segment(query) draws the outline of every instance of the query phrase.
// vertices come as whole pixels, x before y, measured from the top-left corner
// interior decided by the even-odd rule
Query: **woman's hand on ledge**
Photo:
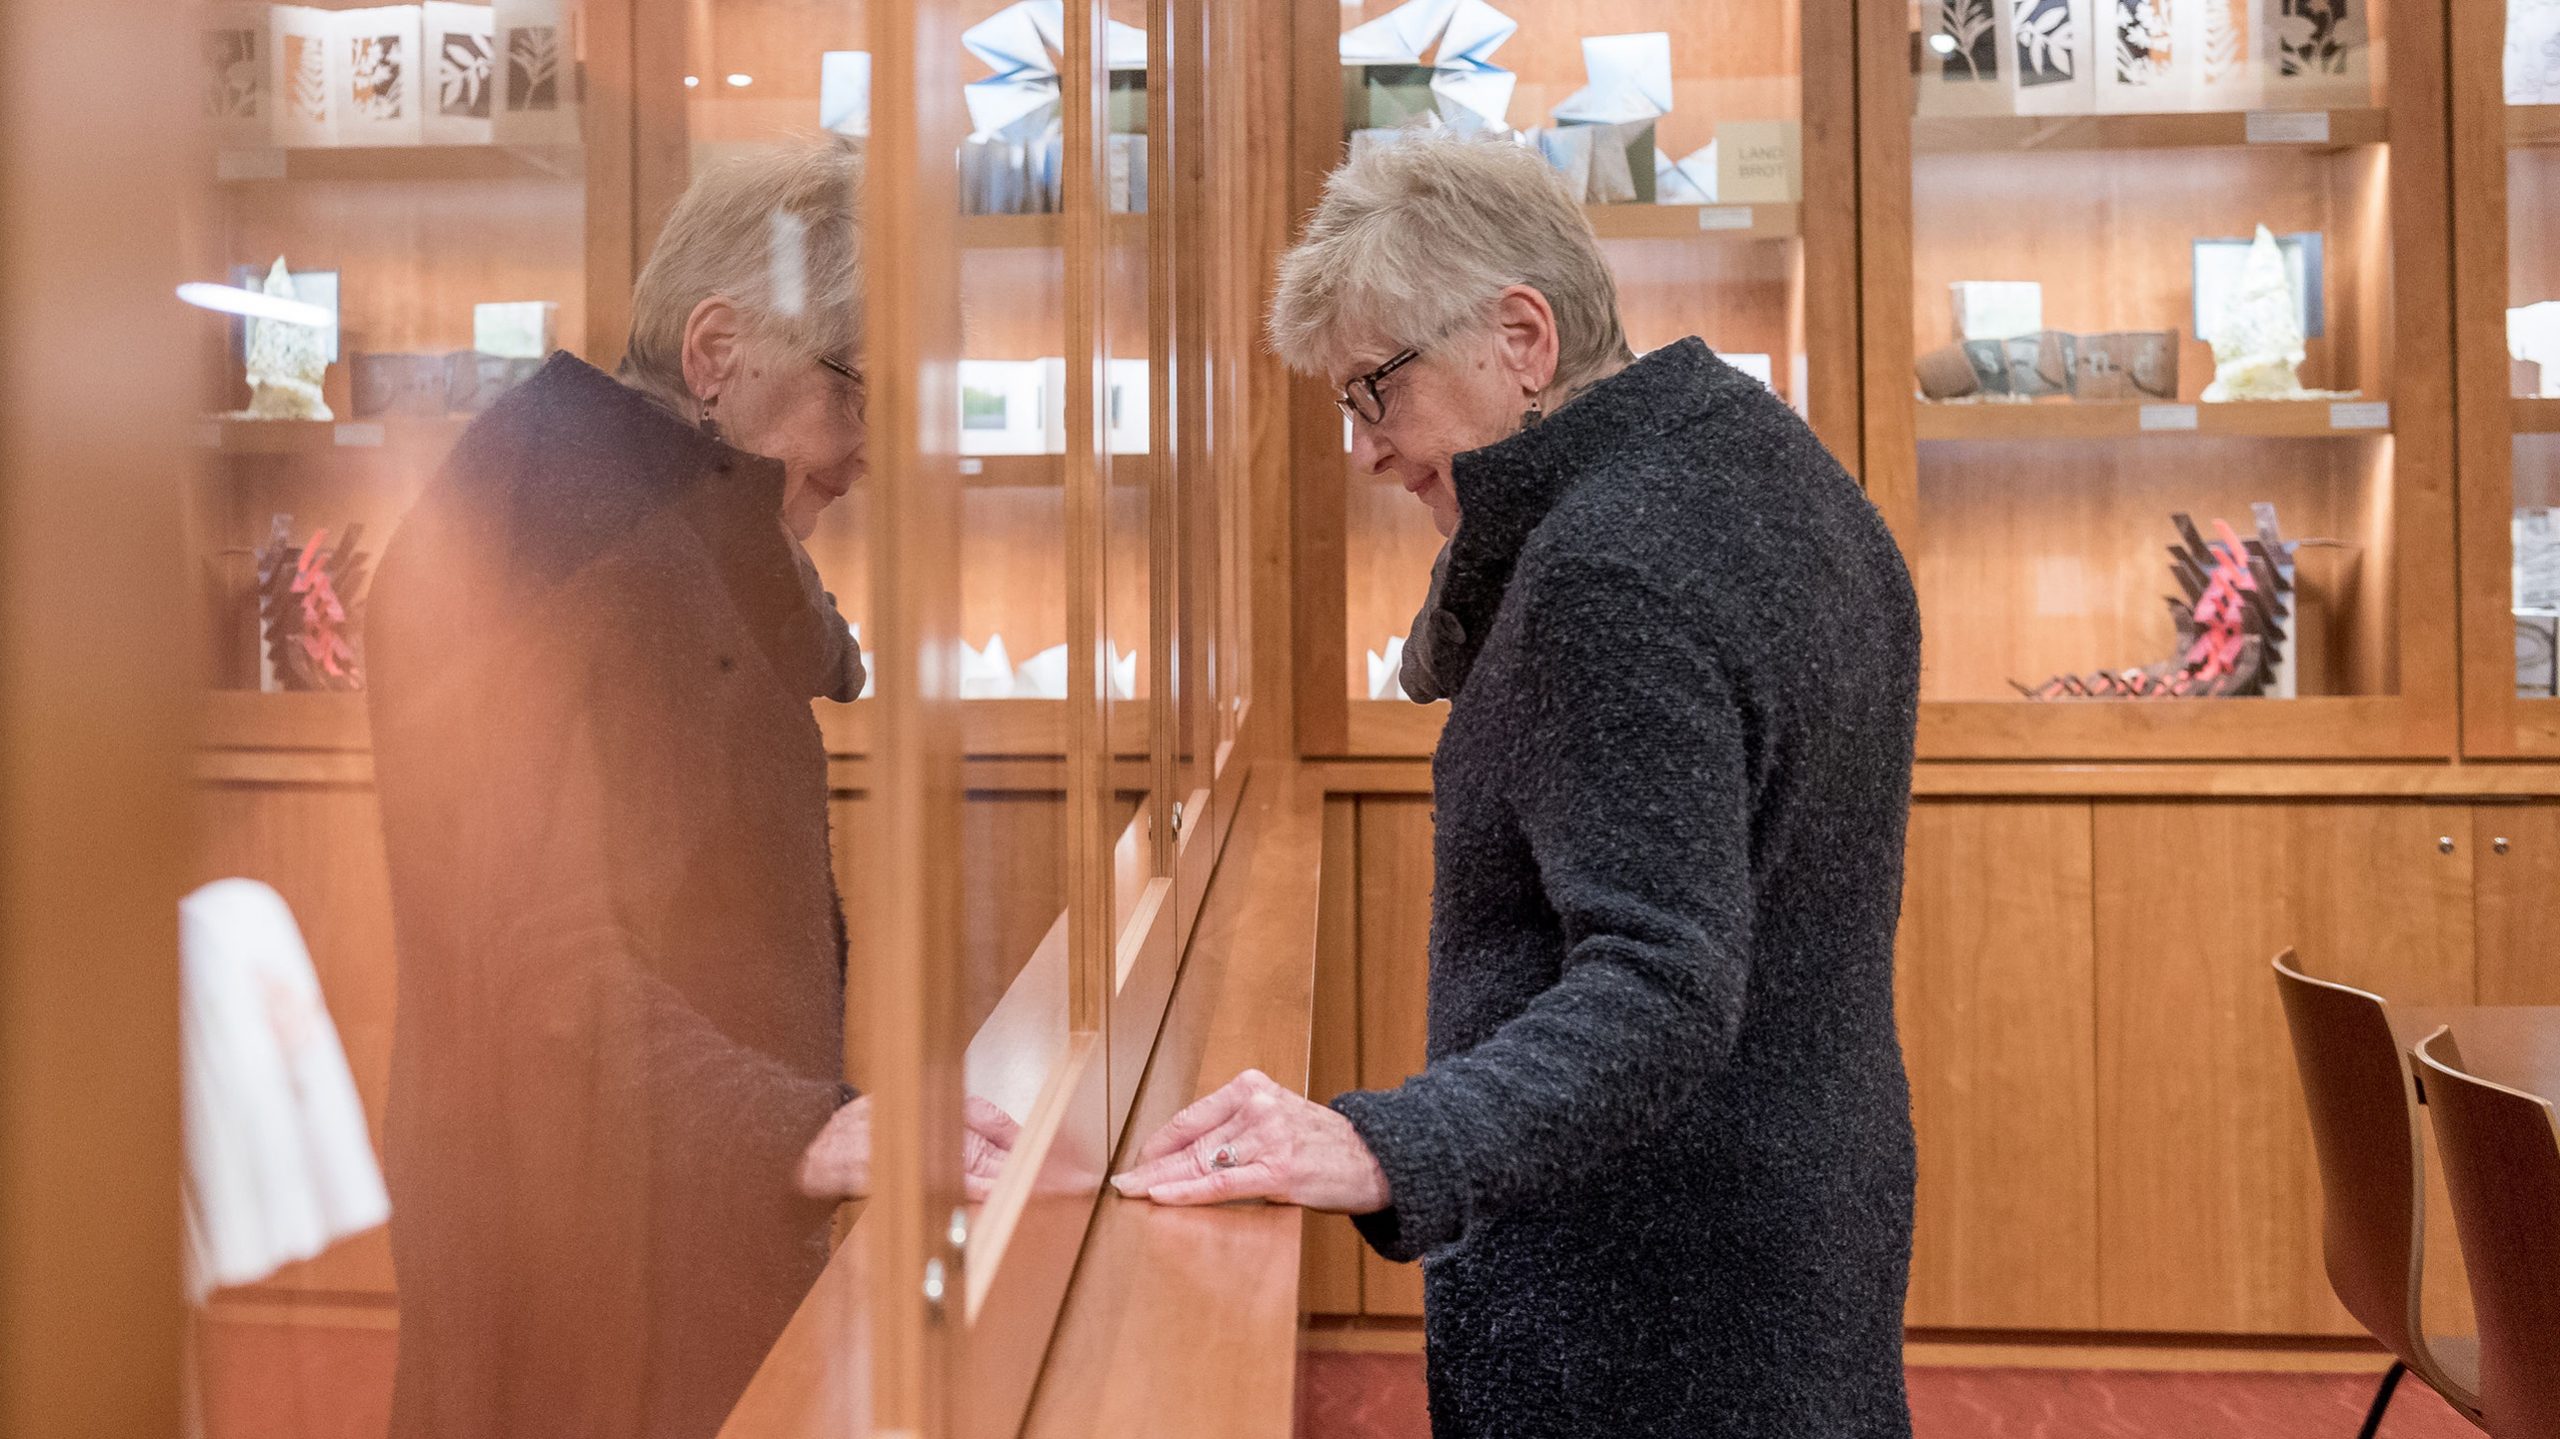
[[[864,1094],[839,1108],[804,1151],[797,1182],[802,1194],[819,1199],[862,1199],[870,1193],[870,1097]],[[964,1192],[969,1203],[985,1203],[1019,1133],[1018,1124],[993,1102],[971,1095],[965,1105],[966,1131],[963,1136]]]
[[[1258,1197],[1333,1212],[1368,1213],[1387,1208],[1391,1198],[1383,1171],[1347,1118],[1278,1084],[1260,1072],[1251,1070],[1181,1112],[1143,1145],[1134,1169],[1111,1180],[1122,1195],[1170,1205],[1201,1205]]]

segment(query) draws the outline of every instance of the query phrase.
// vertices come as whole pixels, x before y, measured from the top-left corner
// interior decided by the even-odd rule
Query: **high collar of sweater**
[[[849,662],[856,690],[860,674],[850,639],[805,553],[784,527],[781,514],[787,474],[782,463],[739,450],[701,432],[653,400],[565,351],[500,400],[466,437],[449,472],[502,520],[509,555],[539,584],[557,584],[629,541],[644,523],[663,514],[679,519],[702,541],[737,608],[787,683],[840,699]]]
[[[1702,341],[1692,336],[1649,353],[1582,392],[1542,421],[1494,444],[1453,457],[1451,478],[1462,516],[1407,652],[1417,660],[1407,667],[1406,688],[1417,699],[1453,696],[1462,685],[1529,536],[1585,475],[1606,469],[1614,457],[1645,447],[1671,425],[1689,421],[1704,407],[1714,357]],[[1430,694],[1415,692],[1423,674]]]

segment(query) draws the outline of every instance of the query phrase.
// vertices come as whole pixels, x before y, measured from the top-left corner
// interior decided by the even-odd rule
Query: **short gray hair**
[[[1559,174],[1534,150],[1505,139],[1419,130],[1361,149],[1331,176],[1299,242],[1281,260],[1269,324],[1271,343],[1292,370],[1325,374],[1349,362],[1347,324],[1373,330],[1398,347],[1425,348],[1488,319],[1498,293],[1515,283],[1537,289],[1554,312],[1559,342],[1556,383],[1570,389],[1630,357],[1618,311],[1615,284],[1586,217]]]
[[[673,405],[691,400],[681,366],[685,326],[700,302],[715,295],[730,299],[752,331],[781,341],[809,357],[858,351],[862,337],[859,211],[864,162],[857,144],[839,137],[800,139],[741,152],[697,176],[674,207],[634,288],[632,329],[621,371],[625,381]]]

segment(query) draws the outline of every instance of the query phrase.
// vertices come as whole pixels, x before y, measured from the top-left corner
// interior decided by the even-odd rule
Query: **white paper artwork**
[[[2003,340],[2044,330],[2040,283],[2031,281],[1957,281],[1950,284],[1955,340]]]
[[[1675,162],[1663,151],[1656,149],[1656,201],[1660,204],[1709,205],[1719,203],[1718,151],[1716,141],[1710,141],[1708,145]]]
[[[303,6],[280,5],[270,7],[268,56],[274,112],[273,139],[277,145],[295,148],[328,147],[339,143],[338,110],[333,100],[336,90],[336,12]]]
[[[1372,700],[1400,700],[1408,698],[1401,684],[1401,662],[1406,643],[1405,637],[1398,636],[1388,639],[1384,655],[1375,650],[1365,651],[1368,683],[1367,697]]]
[[[1060,644],[1048,647],[1022,663],[1016,673],[1014,695],[1019,698],[1064,700],[1069,696],[1068,646]]]
[[[964,359],[957,361],[961,455],[1027,455],[1063,452],[1063,396],[1051,378],[1063,381],[1063,361],[999,361]],[[1053,410],[1062,426],[1053,437],[1050,416]]]
[[[183,1188],[186,1236],[185,1294],[199,1304],[215,1289],[254,1282],[388,1220],[390,1203],[352,1074],[302,936],[284,899],[264,883],[232,877],[205,885],[179,901],[183,1128],[188,1181]]]
[[[415,146],[422,140],[421,48],[423,31],[422,7],[415,4],[337,11],[336,44],[341,67],[332,99],[338,110],[339,144],[351,146]]]
[[[1443,126],[1462,134],[1509,131],[1508,108],[1517,84],[1516,74],[1492,62],[1491,54],[1517,31],[1518,22],[1483,0],[1410,0],[1391,12],[1343,32],[1338,41],[1338,60],[1346,67],[1377,65],[1429,65],[1435,111]]]
[[[547,359],[557,347],[557,303],[549,301],[485,302],[474,305],[474,350],[484,354],[523,359]]]
[[[247,378],[251,388],[251,402],[243,418],[326,421],[334,418],[322,395],[327,360],[322,329],[280,320],[254,319],[247,321]],[[261,287],[267,295],[298,299],[284,258],[276,259]]]
[[[198,11],[197,30],[204,117],[217,143],[232,146],[264,146],[273,143],[272,99],[274,80],[269,59],[270,36],[267,6],[247,3],[209,3]]]
[[[1015,671],[1000,634],[991,634],[985,648],[973,647],[963,640],[960,679],[960,699],[1001,699],[1014,697]]]
[[[494,92],[493,137],[497,143],[515,145],[574,145],[580,141],[575,38],[561,0],[494,0]]]
[[[2543,397],[2560,398],[2560,301],[2545,301],[2511,309],[2507,313],[2508,346],[2513,359],[2538,364],[2541,372],[2541,393]]]
[[[2175,24],[2180,11],[2200,0],[2101,0],[2097,41],[2096,109],[2102,113],[2151,113],[2184,109],[2189,91],[2184,70],[2178,65]]]
[[[2524,508],[2515,510],[2511,519],[2513,608],[2520,612],[2560,613],[2560,515],[2547,508]]]
[[[2012,108],[2006,76],[2014,53],[2012,0],[1921,0],[1917,10],[1921,27],[1914,79],[1918,112],[1925,116],[1998,114]]]
[[[866,137],[870,130],[871,53],[863,51],[830,51],[821,53],[820,126],[829,132],[850,137]]]
[[[1133,701],[1138,697],[1136,684],[1139,658],[1138,652],[1122,653],[1114,642],[1110,647],[1109,675],[1111,698],[1123,701]]]
[[[2367,9],[2370,0],[2259,0],[2259,33],[2254,42],[2264,103],[2292,107],[2323,108],[2370,105],[2373,99]]]
[[[2095,30],[2092,0],[2001,0],[2009,6],[2008,73],[2002,78],[2013,112],[2025,115],[2087,114],[2095,108]]]
[[[427,70],[422,139],[430,145],[488,144],[492,141],[497,83],[494,14],[489,5],[452,3],[448,0],[428,0],[424,7],[423,53]]]
[[[1583,37],[1582,44],[1588,83],[1551,112],[1559,130],[1586,130],[1590,152],[1582,198],[1591,203],[1627,203],[1641,198],[1633,165],[1651,150],[1651,135],[1660,117],[1672,111],[1674,98],[1670,36],[1666,31]],[[1580,159],[1574,148],[1567,148],[1568,162]]]
[[[2241,111],[2257,106],[2264,96],[2263,69],[2253,44],[2254,10],[2262,0],[2181,0],[2176,16],[2177,34],[2172,44],[2177,63],[2183,71],[2189,108],[2205,111]]]
[[[2213,321],[2216,374],[2201,398],[2207,403],[2295,398],[2304,394],[2297,370],[2305,355],[2299,305],[2282,249],[2266,226],[2259,227],[2240,283],[2224,295]]]
[[[2504,58],[2504,100],[2509,105],[2560,105],[2560,0],[2507,0]]]

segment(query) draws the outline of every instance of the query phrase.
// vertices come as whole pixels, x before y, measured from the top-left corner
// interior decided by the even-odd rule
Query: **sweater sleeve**
[[[1749,974],[1753,902],[1749,722],[1694,608],[1624,563],[1564,559],[1523,577],[1526,728],[1518,739],[1515,816],[1566,944],[1560,979],[1481,1044],[1439,1058],[1395,1090],[1347,1093],[1335,1101],[1387,1173],[1392,1207],[1357,1220],[1365,1237],[1389,1259],[1407,1260],[1461,1239],[1476,1218],[1572,1187],[1661,1130],[1718,1072],[1736,1041]]]

